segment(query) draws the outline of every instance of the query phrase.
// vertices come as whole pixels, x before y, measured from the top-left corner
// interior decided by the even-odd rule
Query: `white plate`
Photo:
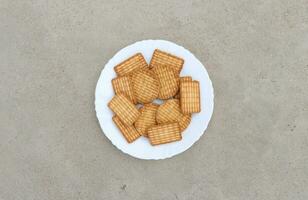
[[[114,145],[123,152],[140,159],[165,159],[181,153],[191,147],[204,133],[212,116],[214,104],[214,96],[212,83],[205,68],[199,60],[191,53],[183,47],[171,42],[162,40],[146,40],[137,42],[122,49],[109,60],[102,71],[97,84],[95,94],[95,106],[96,114],[103,132],[112,143]],[[181,72],[181,76],[189,75],[195,80],[200,81],[201,99],[201,112],[199,113],[193,114],[192,120],[188,128],[183,132],[181,141],[155,146],[151,146],[147,138],[141,137],[129,145],[112,121],[113,114],[107,105],[114,95],[111,80],[116,77],[116,75],[113,69],[115,65],[119,63],[138,52],[142,53],[148,63],[149,63],[153,52],[157,48],[183,58],[185,60],[183,69]]]

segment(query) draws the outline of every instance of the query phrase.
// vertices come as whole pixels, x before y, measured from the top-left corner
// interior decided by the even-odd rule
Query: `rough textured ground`
[[[285,0],[183,1],[126,1],[22,0],[0,0],[0,200],[58,200],[93,199],[98,200],[129,199],[140,200],[183,199],[234,200],[308,200],[308,6],[308,0],[289,1]],[[102,133],[96,119],[94,108],[94,93],[96,82],[105,63],[122,47],[142,39],[164,39],[173,41],[191,50],[207,68],[215,88],[215,106],[213,118],[205,135],[188,151],[171,159],[160,161],[143,161],[127,156],[116,149]]]

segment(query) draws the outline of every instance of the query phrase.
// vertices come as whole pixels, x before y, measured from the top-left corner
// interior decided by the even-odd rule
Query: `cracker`
[[[181,83],[185,81],[192,81],[192,77],[190,76],[182,76],[184,77],[180,77],[180,81]]]
[[[155,75],[151,70],[147,69],[145,70],[141,70],[133,74],[131,78],[134,92],[134,95],[138,103],[149,103],[153,101],[153,100],[157,98],[159,91],[159,84],[157,79]]]
[[[138,53],[125,60],[119,64],[114,67],[114,69],[118,76],[121,76],[130,75],[135,71],[142,69],[147,69],[148,67],[148,65],[145,60],[142,54],[140,53]]]
[[[178,100],[174,99],[171,99],[166,101],[162,104],[161,104],[157,110],[156,116],[156,120],[158,124],[161,124],[173,122],[177,122],[178,120],[178,118],[180,118],[182,114],[180,109],[178,109],[179,105],[178,104]]]
[[[186,81],[192,81],[192,77],[190,76],[183,76],[185,77],[180,77],[180,83]],[[178,93],[173,97],[176,99],[180,99],[180,92],[178,89]]]
[[[135,105],[137,102],[134,96],[133,88],[129,77],[127,76],[121,76],[123,77],[118,77],[113,79],[112,81],[112,85],[116,95],[122,93],[126,95]]]
[[[148,136],[152,145],[156,145],[168,143],[176,141],[183,139],[182,138],[180,130],[178,123],[169,123],[171,124],[157,125],[152,127],[148,129]]]
[[[135,123],[136,124],[134,124],[139,133],[147,137],[147,129],[152,126],[155,125],[156,125],[156,112],[159,106],[156,104],[152,103],[144,105],[142,108],[139,109],[139,110],[141,114]]]
[[[140,114],[138,110],[132,102],[123,94],[118,94],[113,97],[113,98],[108,104],[109,108],[116,114],[125,125],[131,125],[136,121]]]
[[[168,100],[163,104],[158,107],[156,114],[156,120],[158,124],[164,124],[174,122],[178,122],[179,124],[180,130],[181,132],[185,130],[188,126],[190,123],[191,119],[191,115],[189,114],[183,114],[181,111],[179,104],[179,100],[177,99],[172,99]]]
[[[197,113],[201,111],[200,98],[200,91],[199,82],[197,81],[185,81],[180,84],[180,101],[182,113],[186,114],[193,113]]]
[[[153,69],[157,77],[157,79],[159,83],[159,91],[158,98],[163,99],[167,99],[174,96],[177,92],[179,88],[178,80],[171,68],[168,67],[164,65],[158,65]]]
[[[133,125],[128,125],[128,126],[123,123],[118,116],[115,116],[112,118],[114,122],[118,128],[121,132],[123,136],[124,136],[128,143],[130,143],[134,141],[141,136],[138,131],[137,131]]]
[[[184,60],[183,59],[169,53],[156,49],[153,54],[150,64],[151,69],[152,68],[154,68],[158,65],[166,65],[173,69],[177,74],[180,74],[180,72],[182,69],[184,62]]]
[[[183,114],[183,115],[178,122],[179,123],[180,131],[183,132],[189,125],[191,121],[191,114]]]

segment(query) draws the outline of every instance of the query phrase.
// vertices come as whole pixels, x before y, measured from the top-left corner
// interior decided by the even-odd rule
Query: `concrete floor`
[[[186,1],[125,1],[23,0],[0,0],[0,200],[65,200],[85,199],[110,200],[117,199],[152,200],[171,199],[245,200],[249,199],[264,200],[308,200],[308,4],[307,0],[288,1],[284,0]],[[171,159],[159,161],[143,161],[127,156],[115,148],[101,132],[94,112],[94,92],[97,80],[104,64],[121,48],[136,41],[144,39],[166,39],[184,46],[196,55],[207,68],[215,88],[215,106],[213,118],[206,133],[191,149]]]

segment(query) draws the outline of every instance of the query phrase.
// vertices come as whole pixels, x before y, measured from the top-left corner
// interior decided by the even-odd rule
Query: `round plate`
[[[109,60],[102,71],[97,84],[95,94],[95,108],[97,117],[104,134],[112,143],[114,145],[123,152],[137,158],[144,159],[165,159],[181,153],[191,147],[204,133],[212,116],[214,104],[214,95],[212,83],[205,68],[199,60],[190,52],[181,46],[171,42],[162,40],[145,40],[143,41],[137,42],[122,49]],[[192,76],[193,79],[200,81],[201,103],[201,112],[192,115],[192,120],[189,126],[182,134],[182,140],[176,142],[154,146],[151,145],[147,138],[141,137],[132,143],[128,144],[112,120],[113,114],[107,105],[114,95],[111,80],[117,76],[113,69],[114,66],[133,55],[139,52],[141,52],[149,64],[153,53],[155,49],[159,49],[168,52],[184,59],[185,61],[180,76]]]

